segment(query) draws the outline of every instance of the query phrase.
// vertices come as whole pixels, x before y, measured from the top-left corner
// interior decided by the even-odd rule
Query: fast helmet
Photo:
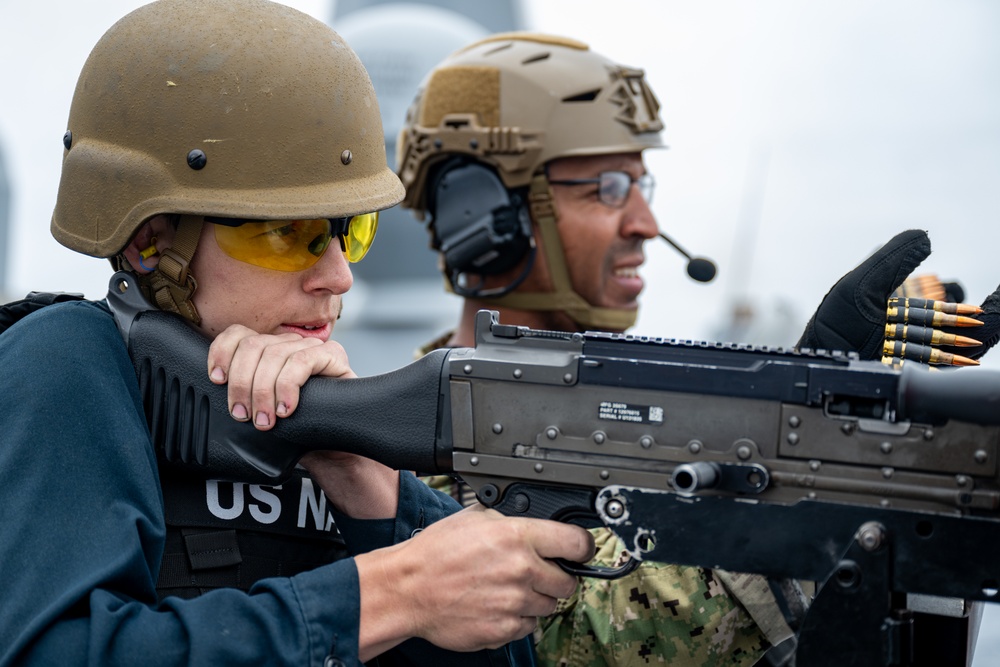
[[[331,28],[302,12],[265,0],[159,0],[131,12],[110,28],[93,49],[82,70],[71,105],[59,190],[50,230],[57,241],[78,252],[97,257],[112,257],[121,252],[145,221],[160,213],[258,219],[337,218],[386,208],[400,201],[404,190],[386,163],[383,132],[377,100],[369,76],[354,52]]]
[[[397,145],[397,171],[407,191],[402,204],[424,219],[436,184],[432,175],[443,162],[458,157],[490,167],[509,191],[522,190],[542,239],[556,291],[548,293],[512,293],[499,296],[495,303],[534,310],[565,310],[579,325],[623,329],[634,323],[636,312],[594,307],[573,291],[555,223],[557,219],[543,165],[561,157],[637,152],[662,146],[659,104],[640,69],[623,66],[593,51],[583,42],[556,36],[523,32],[492,35],[452,54],[426,76],[411,107]],[[445,267],[453,290],[457,277]]]

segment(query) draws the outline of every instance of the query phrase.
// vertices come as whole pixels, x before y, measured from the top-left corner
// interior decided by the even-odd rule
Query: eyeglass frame
[[[567,179],[557,180],[548,179],[549,185],[598,185],[597,197],[602,204],[617,209],[624,208],[627,203],[633,185],[637,185],[641,196],[647,205],[652,203],[655,185],[655,180],[651,173],[645,172],[637,178],[633,177],[631,173],[621,170],[608,170],[600,172],[596,178]],[[606,175],[614,174],[620,174],[628,178],[629,185],[619,203],[615,203],[602,196],[601,184]]]

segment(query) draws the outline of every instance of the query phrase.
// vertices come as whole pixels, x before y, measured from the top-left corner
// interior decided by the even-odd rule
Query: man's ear
[[[141,275],[149,274],[156,268],[160,259],[159,254],[172,246],[175,234],[175,226],[172,215],[160,214],[151,218],[144,223],[128,245],[122,250],[122,254],[135,273]]]

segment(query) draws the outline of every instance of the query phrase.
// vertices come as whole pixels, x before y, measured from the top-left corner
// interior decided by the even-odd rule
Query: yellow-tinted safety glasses
[[[378,211],[346,218],[266,221],[209,217],[204,220],[213,224],[216,240],[220,248],[230,257],[259,267],[289,272],[300,271],[313,266],[327,250],[334,236],[338,237],[342,251],[350,262],[358,262],[365,256],[372,244],[377,230]]]

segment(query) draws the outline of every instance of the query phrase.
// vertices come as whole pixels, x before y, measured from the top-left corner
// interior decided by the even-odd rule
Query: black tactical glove
[[[808,323],[796,347],[851,351],[856,351],[863,360],[881,360],[885,332],[887,303],[889,298],[908,276],[931,252],[931,244],[926,232],[919,230],[908,230],[897,235],[856,268],[841,278],[829,291]]]

